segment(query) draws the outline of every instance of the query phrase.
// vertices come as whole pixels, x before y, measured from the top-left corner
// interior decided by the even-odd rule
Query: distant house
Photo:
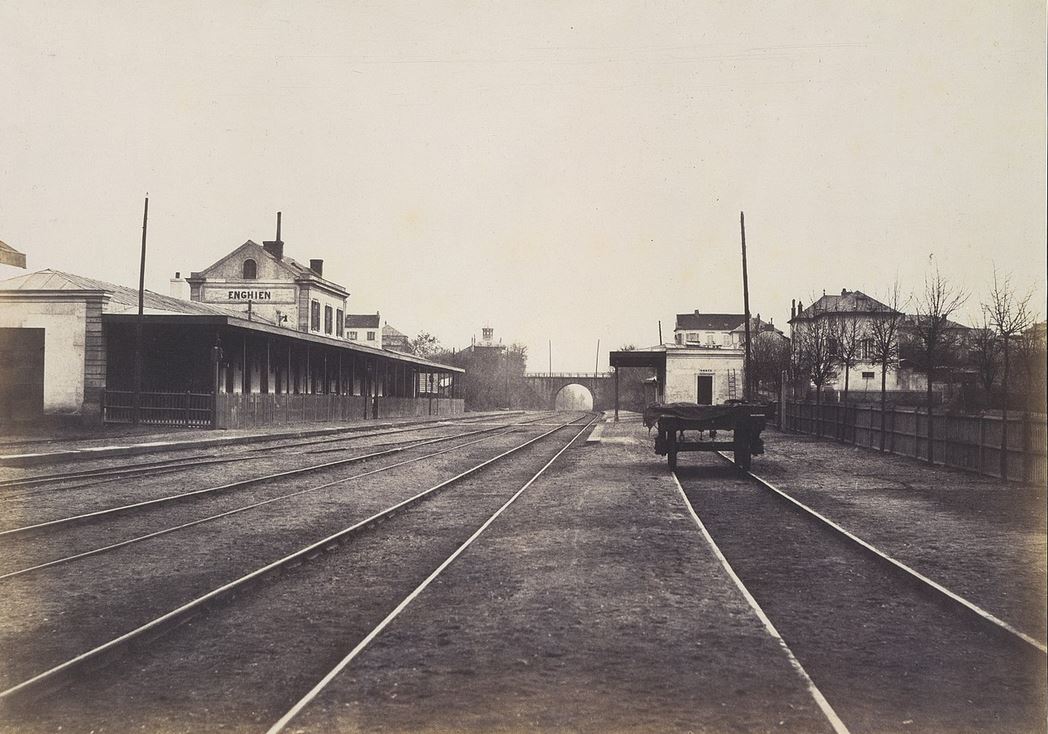
[[[377,348],[381,347],[381,321],[379,312],[372,314],[347,314],[345,318],[345,337],[348,341]]]
[[[696,310],[692,313],[677,314],[674,332],[675,343],[682,346],[712,349],[730,349],[745,348],[745,314],[719,313],[703,313]],[[760,333],[773,333],[785,338],[782,332],[774,327],[772,323],[762,321],[759,314],[750,319],[751,338]]]
[[[881,368],[875,352],[875,342],[869,330],[873,322],[893,315],[899,319],[898,328],[899,340],[901,344],[916,333],[917,317],[896,311],[878,300],[858,290],[843,289],[839,294],[825,294],[806,307],[797,302],[790,313],[791,339],[796,352],[808,331],[818,325],[825,327],[830,337],[831,354],[839,349],[831,325],[854,320],[863,334],[859,346],[856,363],[848,372],[848,384],[851,391],[879,390],[881,385]],[[889,368],[885,383],[887,391],[916,392],[927,390],[926,376],[916,371],[904,357]],[[957,322],[949,321],[947,327],[960,349],[962,362],[974,330]],[[827,381],[826,387],[841,390],[845,383],[844,369],[838,368],[836,375]]]
[[[381,345],[383,349],[407,353],[411,353],[412,351],[409,337],[395,328],[391,326],[387,322],[383,324],[381,331]]]

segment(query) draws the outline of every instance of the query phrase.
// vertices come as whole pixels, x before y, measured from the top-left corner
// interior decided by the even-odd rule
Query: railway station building
[[[0,282],[0,362],[6,366],[0,380],[0,423],[56,417],[89,423],[134,421],[174,425],[245,427],[275,423],[462,413],[456,380],[463,370],[402,353],[350,342],[337,333],[339,310],[344,320],[346,290],[316,272],[276,258],[266,249],[248,241],[208,269],[187,278],[196,296],[189,301],[146,291],[143,303],[141,392],[137,412],[134,406],[134,375],[138,290],[55,270],[42,270]]]

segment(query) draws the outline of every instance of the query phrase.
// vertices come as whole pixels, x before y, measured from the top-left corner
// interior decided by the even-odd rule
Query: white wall
[[[84,384],[86,303],[82,300],[70,299],[55,300],[25,299],[10,300],[6,298],[0,300],[0,327],[23,328],[41,328],[45,329],[44,360],[44,413],[78,414],[83,410]]]
[[[729,377],[731,370],[735,369],[736,381],[736,398],[742,398],[744,356],[740,350],[692,350],[668,350],[666,357],[666,381],[664,395],[664,402],[697,402],[697,375],[702,374],[713,375],[713,404],[724,403],[729,397]]]

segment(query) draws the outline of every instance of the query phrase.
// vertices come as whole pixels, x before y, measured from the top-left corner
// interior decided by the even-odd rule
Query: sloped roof
[[[0,292],[7,291],[29,292],[36,291],[101,291],[109,294],[110,298],[103,308],[103,313],[118,313],[137,312],[138,302],[138,290],[132,288],[61,271],[46,269],[6,280],[0,282]],[[217,305],[185,300],[145,290],[143,300],[144,313],[163,313],[229,316],[243,318],[244,312]],[[261,322],[269,320],[256,316]]]
[[[795,318],[802,319],[812,318],[816,314],[831,312],[840,313],[857,313],[890,312],[894,310],[874,298],[858,290],[852,291],[843,290],[840,294],[825,294],[800,312]]]
[[[697,311],[693,313],[677,314],[675,330],[697,330],[720,331],[731,331],[738,327],[744,326],[745,314],[719,313],[701,313]]]
[[[259,257],[268,258],[287,271],[293,278],[307,278],[324,284],[333,289],[348,294],[345,287],[320,275],[307,266],[303,265],[287,255],[278,258],[257,243],[249,239],[241,245],[217,260],[202,271],[191,273],[192,277],[206,277],[208,273],[230,259],[243,257],[245,250],[250,250],[253,257]]]
[[[380,316],[378,312],[374,314],[346,314],[344,323],[346,328],[378,328],[380,324]]]
[[[384,338],[389,337],[403,337],[407,338],[407,335],[387,323],[382,326],[382,334]]]
[[[16,267],[26,268],[26,258],[24,254],[2,241],[0,241],[0,264],[8,265]]]

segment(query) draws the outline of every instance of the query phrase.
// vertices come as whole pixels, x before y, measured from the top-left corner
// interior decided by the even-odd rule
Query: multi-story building
[[[323,259],[311,259],[308,267],[284,255],[283,246],[278,234],[278,240],[264,242],[261,246],[249,240],[204,270],[192,273],[186,280],[190,287],[190,300],[220,305],[247,313],[251,319],[257,319],[299,331],[339,338],[344,338],[346,306],[349,293],[344,287],[323,277]]]

